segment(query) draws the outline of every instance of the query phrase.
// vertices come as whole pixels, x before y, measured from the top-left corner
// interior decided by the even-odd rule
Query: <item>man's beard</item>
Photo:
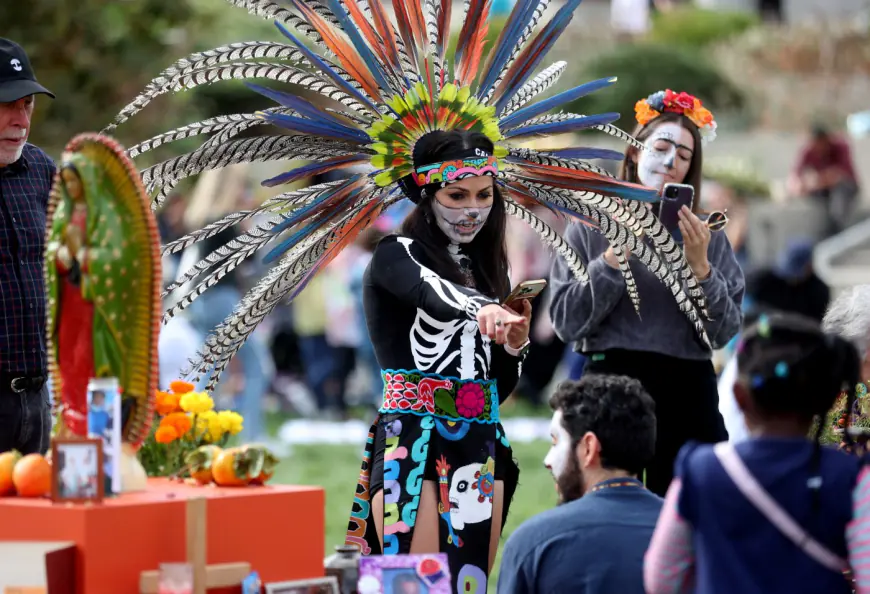
[[[568,459],[565,470],[556,478],[556,482],[560,497],[560,504],[564,504],[581,498],[585,492],[585,479],[576,456],[570,455]]]

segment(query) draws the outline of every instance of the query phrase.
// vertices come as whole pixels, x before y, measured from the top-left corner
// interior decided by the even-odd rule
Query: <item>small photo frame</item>
[[[337,578],[333,576],[310,579],[290,581],[278,583],[266,584],[265,589],[265,594],[340,594],[338,582]]]
[[[120,493],[122,489],[120,468],[121,450],[121,438],[122,420],[120,395],[117,390],[89,390],[87,395],[88,403],[88,438],[101,438],[103,442],[104,490],[104,496]]]
[[[360,579],[357,590],[361,594],[452,594],[452,582],[446,554],[437,554],[372,556],[365,556],[360,559]]]
[[[60,503],[100,503],[104,496],[104,463],[102,438],[55,438],[52,442],[52,501]]]

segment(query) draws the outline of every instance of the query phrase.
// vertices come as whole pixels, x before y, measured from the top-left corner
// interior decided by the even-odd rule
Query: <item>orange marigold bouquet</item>
[[[139,451],[139,458],[149,476],[160,476],[181,478],[194,476],[201,471],[197,462],[202,456],[202,452],[216,453],[225,446],[230,437],[239,433],[243,427],[243,416],[230,410],[215,411],[213,399],[205,392],[196,392],[194,385],[177,379],[171,383],[168,391],[159,391],[156,396],[155,411],[156,416],[151,433]]]

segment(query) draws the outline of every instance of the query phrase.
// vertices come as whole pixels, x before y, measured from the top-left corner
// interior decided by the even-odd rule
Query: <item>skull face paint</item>
[[[552,443],[550,450],[544,460],[544,464],[552,473],[556,480],[564,473],[568,466],[569,457],[571,454],[571,437],[562,425],[562,410],[557,410],[551,419],[550,428]]]
[[[647,150],[639,152],[637,165],[639,181],[646,186],[661,191],[663,186],[667,183],[683,183],[690,167],[694,149],[694,139],[691,132],[676,122],[664,122],[657,127],[643,143]]]
[[[491,206],[480,208],[456,208],[444,206],[439,200],[435,199],[431,205],[436,216],[436,222],[439,228],[452,243],[470,243],[483,227],[491,210]]]
[[[490,518],[492,513],[492,497],[484,497],[481,502],[480,490],[473,487],[477,481],[475,474],[481,470],[481,464],[477,463],[460,467],[456,470],[451,479],[449,492],[450,518],[452,527],[456,530],[463,530],[466,524],[477,524]]]
[[[431,202],[437,226],[451,242],[458,244],[470,243],[483,227],[491,211],[494,197],[493,178],[485,175],[463,179],[437,191]]]

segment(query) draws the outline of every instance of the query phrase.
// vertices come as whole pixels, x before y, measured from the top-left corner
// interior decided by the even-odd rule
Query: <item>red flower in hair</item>
[[[684,110],[692,110],[695,106],[695,98],[686,92],[676,93],[669,89],[665,91],[664,102],[668,111],[682,112]]]

